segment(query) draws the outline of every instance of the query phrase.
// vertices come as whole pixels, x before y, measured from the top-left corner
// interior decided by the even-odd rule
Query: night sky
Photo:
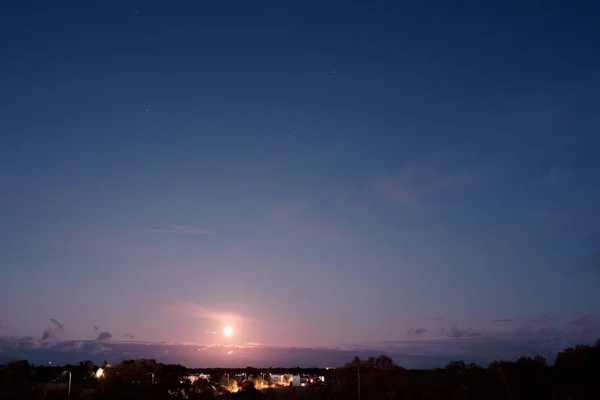
[[[36,1],[4,4],[0,22],[0,357],[54,358],[72,351],[73,360],[146,356],[193,365],[324,364],[349,361],[356,354],[386,352],[405,365],[428,366],[455,356],[470,360],[551,352],[600,337],[600,5],[594,1],[523,2],[519,1],[266,0],[178,1]],[[221,333],[228,324],[235,330],[230,338]]]

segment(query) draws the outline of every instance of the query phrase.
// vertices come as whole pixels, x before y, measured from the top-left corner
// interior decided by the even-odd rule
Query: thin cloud
[[[378,179],[374,187],[381,197],[397,205],[410,206],[417,204],[421,195],[420,191],[403,183],[401,179],[396,177],[384,177]]]
[[[592,269],[599,270],[600,270],[600,249],[599,251],[595,251],[592,255],[590,259],[590,264]]]
[[[514,319],[495,319],[497,320],[492,320],[492,322],[497,323],[503,323],[514,322]]]
[[[567,332],[557,327],[553,326],[549,326],[545,327],[537,328],[527,325],[522,325],[510,332],[496,333],[489,336],[493,338],[504,339],[508,338],[513,339],[519,338],[540,339],[548,337],[566,336]]]
[[[58,339],[61,334],[64,333],[66,328],[64,324],[56,319],[52,318],[50,320],[52,324],[45,329],[42,335],[40,340],[43,341],[54,340]]]
[[[535,317],[531,319],[531,322],[538,324],[544,324],[548,323],[553,322],[556,320],[556,316],[551,315],[547,314],[543,314]]]
[[[50,319],[50,320],[56,327],[62,331],[66,330],[65,329],[65,325],[63,324],[59,321],[53,318]]]
[[[456,339],[461,338],[475,338],[484,336],[485,334],[481,332],[478,332],[471,328],[465,329],[460,329],[455,325],[449,329],[441,331],[447,337]]]
[[[508,332],[508,336],[519,337],[529,337],[534,335],[535,331],[531,326],[527,325],[522,325],[518,327],[512,332]]]
[[[101,342],[110,340],[112,338],[112,334],[110,332],[104,331],[105,332],[100,332],[97,338],[96,337],[96,341],[101,341]]]
[[[207,307],[191,302],[172,300],[170,301],[162,301],[161,304],[165,309],[187,316],[193,318],[214,320],[224,322],[231,322],[243,320],[248,320],[252,319],[236,313]]]
[[[465,170],[448,171],[436,166],[438,163],[430,161],[419,161],[404,166],[393,173],[378,178],[375,182],[375,191],[384,199],[399,206],[413,206],[419,204],[424,199],[428,197],[438,195],[442,192],[449,189],[467,184],[473,183],[479,179],[479,175],[471,171]]]
[[[550,336],[563,335],[565,332],[561,329],[560,329],[556,327],[551,326],[547,327],[539,328],[536,332],[537,335],[542,336]]]
[[[340,135],[339,135],[331,140],[330,140],[323,150],[323,155],[328,158],[333,157],[335,157],[340,151],[346,142],[344,137]]]
[[[427,331],[425,328],[410,328],[407,333],[407,336],[419,336],[423,334]]]
[[[444,320],[444,318],[443,317],[435,316],[431,317],[427,316],[418,316],[411,319],[418,320]]]
[[[600,329],[600,316],[595,314],[581,314],[572,318],[567,322],[569,326],[573,328],[585,330],[592,329]]]
[[[150,232],[166,233],[170,233],[190,235],[211,235],[215,233],[215,232],[204,228],[187,226],[183,225],[171,225],[171,228],[165,228],[151,229]]]
[[[544,184],[551,186],[555,186],[562,185],[568,182],[569,176],[567,172],[562,168],[557,167],[550,170],[546,175],[543,180]]]
[[[327,242],[333,242],[353,240],[358,239],[334,221],[327,221],[316,218],[309,212],[309,208],[303,204],[288,204],[275,208],[268,213],[268,221],[275,225],[286,228],[286,230]]]

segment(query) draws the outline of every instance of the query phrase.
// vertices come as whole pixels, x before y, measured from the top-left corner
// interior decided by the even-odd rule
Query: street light
[[[151,375],[152,377],[151,383],[153,386],[154,382],[155,374],[151,372],[147,373],[147,375]]]
[[[70,371],[63,371],[61,375],[67,374],[69,375],[68,388],[68,399],[70,399],[71,385],[71,381],[72,375]]]
[[[358,392],[358,400],[362,399],[361,398],[361,394],[360,379],[360,360],[359,358],[357,365],[357,374]]]

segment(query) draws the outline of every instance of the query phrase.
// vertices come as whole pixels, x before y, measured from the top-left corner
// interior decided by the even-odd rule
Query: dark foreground
[[[15,361],[0,367],[0,400],[68,399],[68,374],[61,374],[65,369],[71,373],[72,381],[70,399],[108,400],[211,399],[359,399],[359,380],[361,400],[397,399],[401,400],[452,399],[561,400],[600,399],[600,339],[595,346],[578,346],[560,352],[552,366],[541,357],[522,358],[515,362],[495,361],[486,368],[458,361],[434,370],[407,370],[394,364],[390,358],[382,356],[365,360],[355,359],[344,367],[332,370],[309,370],[293,369],[290,373],[302,375],[324,375],[325,383],[303,387],[288,387],[266,388],[275,373],[283,373],[272,369],[260,370],[252,368],[237,371],[214,369],[201,371],[210,374],[210,380],[199,379],[193,382],[186,377],[201,372],[176,365],[164,365],[151,360],[132,360],[104,368],[101,372],[90,362],[83,362],[76,366],[51,367],[30,365],[25,361]],[[237,381],[231,377],[244,371],[245,375]]]

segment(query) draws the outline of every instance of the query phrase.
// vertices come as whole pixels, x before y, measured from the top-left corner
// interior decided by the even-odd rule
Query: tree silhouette
[[[32,366],[26,361],[14,361],[0,367],[0,400],[64,399],[66,395],[64,377],[61,384],[55,383],[65,369],[73,374],[72,400],[151,400],[174,399],[200,400],[218,399],[307,399],[350,400],[358,398],[359,369],[361,400],[432,400],[436,399],[453,400],[573,400],[600,399],[600,340],[593,346],[581,345],[565,349],[557,355],[555,362],[551,364],[541,356],[520,358],[515,361],[494,361],[486,368],[460,361],[452,361],[443,368],[428,370],[409,370],[399,367],[386,355],[364,359],[356,357],[343,367],[328,371],[323,370],[294,368],[296,374],[326,375],[326,384],[321,386],[268,389],[261,388],[261,370],[253,368],[225,370],[213,369],[209,372],[216,380],[198,380],[193,383],[187,378],[193,371],[182,366],[158,364],[153,360],[126,360],[106,369],[103,380],[90,379],[88,374],[96,368],[89,360],[71,366]],[[225,374],[247,373],[253,372],[238,388],[236,380],[230,379],[227,389]],[[148,372],[156,375],[156,384],[151,384]],[[290,370],[274,368],[268,372],[284,373]]]

